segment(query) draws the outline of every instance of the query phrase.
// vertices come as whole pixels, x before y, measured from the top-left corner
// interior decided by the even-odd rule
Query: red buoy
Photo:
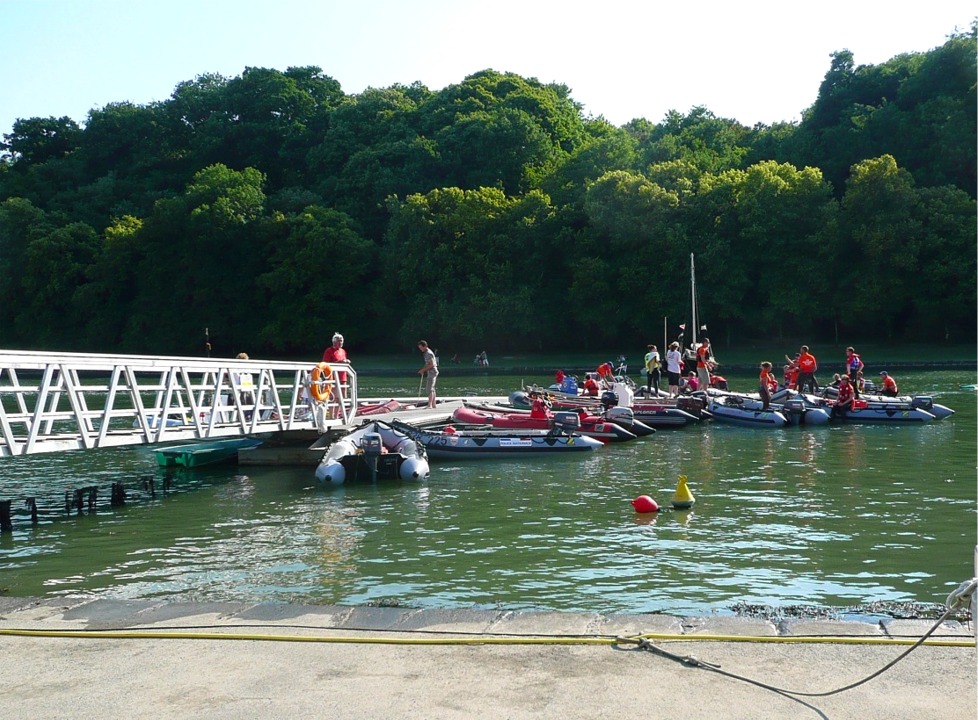
[[[646,495],[642,495],[630,501],[637,513],[653,513],[659,511],[659,507],[655,500]]]

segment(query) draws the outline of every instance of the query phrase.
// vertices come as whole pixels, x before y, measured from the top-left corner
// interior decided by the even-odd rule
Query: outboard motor
[[[599,399],[602,407],[607,410],[618,405],[619,399],[618,395],[612,391],[604,391]]]
[[[805,413],[805,406],[804,401],[799,398],[790,398],[783,403],[783,413],[786,417],[790,425],[797,425],[801,424]]]
[[[929,396],[913,396],[911,400],[911,406],[916,409],[924,410],[929,412],[934,405],[933,397]]]
[[[383,445],[381,435],[378,433],[368,433],[364,435],[361,443],[364,455],[368,457],[375,456],[379,456],[383,451]]]
[[[605,416],[607,420],[621,424],[627,428],[629,426],[633,424],[635,420],[634,416],[634,412],[631,408],[621,407],[611,407],[607,409]]]
[[[379,460],[383,452],[383,444],[381,435],[378,433],[368,433],[363,436],[361,443],[361,447],[363,451],[364,459],[371,472],[371,478],[376,483]]]
[[[553,427],[554,431],[570,434],[579,430],[581,426],[580,417],[576,412],[566,411],[562,411],[554,414],[554,422]]]

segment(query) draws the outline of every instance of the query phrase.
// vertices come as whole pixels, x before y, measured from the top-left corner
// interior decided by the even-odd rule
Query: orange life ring
[[[329,364],[322,362],[313,368],[309,390],[311,397],[318,402],[327,402],[331,396],[333,387],[331,382],[332,376],[332,370]]]

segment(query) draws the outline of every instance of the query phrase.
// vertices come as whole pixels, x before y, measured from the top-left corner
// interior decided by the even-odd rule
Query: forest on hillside
[[[689,318],[689,254],[695,254],[699,315],[718,345],[743,339],[825,341],[974,339],[978,325],[976,242],[976,24],[929,52],[899,55],[880,65],[856,65],[849,50],[833,52],[815,101],[798,122],[747,127],[698,107],[616,127],[601,117],[585,116],[566,86],[487,69],[434,93],[419,83],[347,93],[319,67],[246,68],[238,78],[204,74],[178,85],[167,100],[143,106],[121,101],[90,111],[83,126],[66,117],[19,119],[0,145],[0,348],[201,355],[206,327],[217,355],[283,356],[317,354],[338,329],[354,353],[410,351],[418,337],[461,350],[562,351],[633,345],[661,335],[663,318]]]

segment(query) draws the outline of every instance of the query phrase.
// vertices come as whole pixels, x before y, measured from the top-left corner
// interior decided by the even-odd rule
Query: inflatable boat
[[[427,479],[430,473],[425,448],[407,434],[382,421],[369,422],[333,443],[328,449],[316,470],[316,478],[325,483],[339,485],[348,480],[364,479],[372,481],[393,479],[410,480]]]
[[[417,428],[399,421],[392,422],[394,427],[424,446],[431,459],[498,459],[537,456],[576,454],[586,455],[603,446],[602,442],[573,432],[575,413],[566,413],[570,418],[559,418],[564,413],[557,413],[559,425],[552,430],[478,429],[469,430],[449,428],[438,430]]]
[[[549,431],[555,427],[555,417],[534,417],[524,412],[505,413],[501,412],[493,412],[464,405],[453,412],[454,422],[481,425],[488,425],[496,429],[539,430]],[[573,431],[578,434],[596,439],[604,443],[625,441],[634,439],[638,436],[615,423],[595,415],[587,414],[578,414],[578,427]]]

